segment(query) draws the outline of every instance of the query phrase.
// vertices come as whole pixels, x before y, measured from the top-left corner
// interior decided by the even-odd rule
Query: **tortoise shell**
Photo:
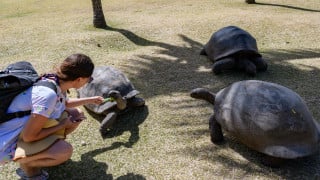
[[[246,31],[238,27],[234,26],[228,26],[219,30],[214,33],[213,34],[210,39],[205,45],[203,50],[210,60],[214,62],[222,59],[226,57],[231,56],[237,53],[242,53],[247,54],[251,56],[261,57],[261,55],[258,51],[257,43],[255,38],[250,34]]]
[[[273,83],[263,81],[251,80],[237,82],[219,91],[216,95],[214,105],[214,116],[222,128],[251,148],[271,156],[290,159],[310,155],[317,151],[319,142],[319,124],[313,118],[304,100],[295,92],[283,86]]]
[[[80,89],[78,91],[78,97],[104,96],[103,97],[108,98],[108,93],[112,90],[116,90],[120,92],[120,93],[124,98],[129,99],[135,96],[139,93],[127,77],[121,71],[116,69],[109,66],[100,66],[95,68],[92,75],[93,81],[89,83]],[[102,114],[106,113],[109,109],[114,107],[117,103],[108,101],[99,105],[89,104],[85,105],[86,108],[93,112],[98,114]]]

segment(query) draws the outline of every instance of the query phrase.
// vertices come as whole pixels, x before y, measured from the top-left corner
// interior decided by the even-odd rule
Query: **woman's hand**
[[[94,97],[89,97],[90,104],[97,104],[98,105],[104,102],[104,98],[100,96],[92,96]]]
[[[64,111],[66,111],[68,115],[67,114],[67,118],[64,118],[63,121],[60,122],[66,125],[66,126],[70,125],[70,122],[75,123],[81,122],[83,120],[87,119],[83,112],[78,108],[68,108]],[[68,128],[67,126],[66,128]],[[72,124],[71,125],[72,127]]]
[[[68,117],[61,120],[60,123],[64,128],[74,128],[76,125],[77,127],[80,122],[73,121],[74,118],[70,115]]]
[[[86,117],[82,111],[78,108],[68,108],[65,110],[68,114],[68,117],[62,120],[61,123],[64,123],[65,127],[65,135],[67,135],[74,131],[79,125],[82,121],[82,120],[86,119]]]

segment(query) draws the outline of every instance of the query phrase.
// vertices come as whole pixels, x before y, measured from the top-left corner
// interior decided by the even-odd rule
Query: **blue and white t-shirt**
[[[61,114],[65,109],[66,95],[62,93],[60,88],[61,87],[57,86],[57,93],[50,88],[43,86],[33,86],[16,96],[10,105],[7,112],[9,113],[12,112],[31,110],[31,113],[41,115],[51,119],[55,119],[59,118]],[[19,118],[15,118],[4,123],[0,124],[0,164],[4,163],[12,159],[15,150],[18,137],[24,126],[29,119],[30,115]]]

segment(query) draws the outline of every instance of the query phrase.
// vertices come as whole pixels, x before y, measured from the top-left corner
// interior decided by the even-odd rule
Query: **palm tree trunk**
[[[99,28],[106,28],[107,26],[104,16],[103,10],[102,7],[101,0],[92,0],[93,14],[93,23],[94,27]]]

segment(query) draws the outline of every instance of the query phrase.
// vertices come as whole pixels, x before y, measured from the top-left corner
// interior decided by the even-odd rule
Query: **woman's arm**
[[[104,100],[104,98],[100,96],[92,96],[94,97],[78,98],[71,98],[66,101],[66,106],[67,108],[71,108],[79,106],[86,104],[101,104]]]
[[[30,142],[42,139],[62,129],[71,127],[76,125],[79,123],[75,123],[70,120],[70,118],[63,119],[58,125],[48,128],[43,128],[46,123],[48,120],[48,118],[44,116],[37,114],[31,114],[30,119],[29,119],[21,133],[21,134],[23,141],[28,142]]]

